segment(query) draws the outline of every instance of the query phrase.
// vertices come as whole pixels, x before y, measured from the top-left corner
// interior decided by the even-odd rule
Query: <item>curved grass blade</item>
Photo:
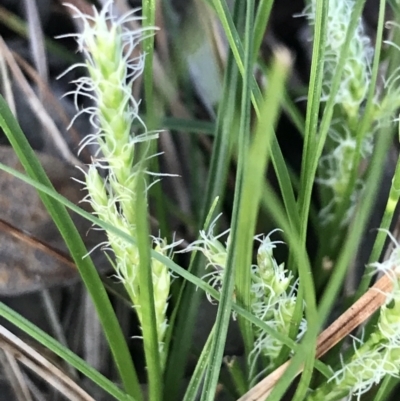
[[[134,399],[128,395],[86,362],[60,343],[16,312],[1,302],[0,303],[0,315],[23,331],[64,360],[91,380],[116,399],[120,401],[133,401]]]
[[[122,381],[127,392],[139,400],[143,399],[139,383],[127,345],[120,326],[101,280],[92,261],[87,255],[87,251],[78,232],[64,206],[43,192],[39,192],[40,197],[53,220],[57,226],[64,240],[79,271],[83,281],[93,301]],[[8,107],[3,97],[0,95],[0,124],[17,155],[29,176],[49,189],[54,189],[18,124]]]
[[[228,57],[227,67],[224,79],[223,92],[218,109],[217,120],[214,128],[215,136],[207,185],[203,199],[201,222],[207,219],[210,208],[215,199],[223,196],[234,141],[233,136],[236,132],[236,98],[239,73],[231,52]],[[167,369],[166,368],[165,392],[167,399],[173,401],[177,398],[177,387],[173,384],[181,381],[184,373],[184,369],[190,347],[193,329],[199,304],[200,294],[190,284],[185,282],[179,308],[179,315],[174,331],[176,340],[172,347]],[[200,258],[196,256],[189,271],[196,276],[200,276],[202,267]],[[217,214],[218,206],[213,214]]]
[[[39,191],[44,193],[78,214],[90,221],[94,224],[122,238],[132,245],[137,245],[135,239],[117,228],[95,217],[77,206],[64,197],[60,195],[53,189],[41,184],[19,172],[0,163],[0,168],[34,187]],[[220,297],[219,293],[212,287],[205,282],[163,255],[151,249],[151,257],[166,265],[169,269],[194,285],[203,291],[209,293],[215,300],[219,301]],[[273,329],[262,321],[254,316],[243,308],[236,304],[232,304],[233,311],[249,320],[250,322],[266,332],[284,344],[292,349],[296,349],[296,343],[292,340]]]
[[[229,249],[227,264],[225,269],[222,292],[217,315],[215,339],[212,347],[210,368],[206,376],[203,395],[202,399],[209,401],[213,400],[222,358],[223,348],[225,343],[227,326],[229,320],[232,300],[234,264],[240,260],[244,267],[250,268],[251,250],[247,243],[253,239],[255,223],[259,204],[261,197],[261,190],[264,177],[270,141],[273,133],[273,125],[277,117],[282,96],[286,77],[290,64],[290,59],[286,53],[278,50],[274,62],[270,77],[271,86],[269,87],[263,104],[261,116],[255,136],[248,152],[249,165],[245,166],[243,186],[239,195],[242,199],[240,207],[232,217],[231,245]]]
[[[199,391],[201,383],[208,365],[210,361],[210,354],[213,336],[214,336],[214,327],[213,327],[203,348],[199,358],[197,362],[196,367],[193,373],[186,391],[183,401],[196,401]]]

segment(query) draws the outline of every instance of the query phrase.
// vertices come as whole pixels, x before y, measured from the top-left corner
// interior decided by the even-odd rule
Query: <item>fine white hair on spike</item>
[[[400,244],[390,231],[386,229],[378,228],[378,232],[379,231],[386,233],[391,240],[395,246],[396,248],[400,248]]]
[[[88,66],[84,63],[76,63],[69,67],[64,71],[56,77],[56,79],[60,79],[61,78],[73,70],[79,67],[87,68],[86,67]]]
[[[92,253],[98,249],[103,249],[104,245],[109,245],[109,242],[107,241],[103,241],[91,248],[83,257],[84,258],[85,258],[89,257]]]

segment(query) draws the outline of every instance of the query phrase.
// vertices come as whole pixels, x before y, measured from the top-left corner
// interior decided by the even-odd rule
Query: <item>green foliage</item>
[[[400,103],[396,45],[382,51],[385,1],[381,0],[375,46],[370,45],[361,17],[365,0],[311,0],[303,13],[309,24],[312,48],[305,117],[289,97],[293,61],[289,50],[275,45],[266,64],[259,52],[274,1],[234,0],[232,11],[225,0],[193,0],[192,8],[199,13],[198,26],[205,37],[181,38],[174,33],[169,0],[158,10],[159,1],[143,0],[143,21],[133,14],[119,18],[113,17],[111,2],[91,19],[83,15],[84,31],[78,37],[79,48],[85,52],[89,76],[79,81],[77,93],[89,96],[96,106],[87,109],[96,132],[85,141],[99,148],[84,178],[95,217],[56,194],[2,97],[0,97],[0,124],[26,170],[27,177],[0,163],[0,168],[35,186],[66,242],[86,288],[92,298],[120,376],[122,390],[66,348],[0,303],[0,315],[25,331],[118,400],[193,400],[211,401],[217,399],[220,383],[232,399],[243,396],[257,381],[291,358],[290,364],[269,395],[268,401],[281,401],[302,367],[303,371],[292,400],[335,400],[341,397],[370,397],[369,389],[383,380],[374,400],[385,400],[394,389],[394,377],[399,370],[398,277],[393,275],[394,288],[376,321],[367,325],[368,336],[343,357],[328,353],[329,367],[316,360],[316,339],[338,303],[350,265],[355,262],[386,164],[386,157],[395,134],[395,117]],[[106,231],[111,261],[138,318],[144,350],[147,394],[140,385],[128,347],[104,286],[66,210],[66,206]],[[174,58],[189,59],[206,46],[216,79],[222,89],[216,105],[201,92],[213,122],[199,121],[190,107],[179,103],[178,88],[173,87],[187,80],[182,69],[172,69]],[[183,132],[182,148],[190,154],[188,208],[180,210],[156,182],[161,169],[155,156],[162,128]],[[374,246],[368,252],[370,262],[352,301],[365,294],[375,270],[399,269],[398,244],[391,257],[381,264],[386,234],[394,218],[400,195],[400,166],[398,161],[383,217]],[[293,171],[285,157],[275,130],[283,111],[304,139],[300,172]],[[192,338],[200,301],[204,293],[218,305],[215,321],[202,349],[193,351]],[[153,30],[158,11],[163,14],[175,48],[163,71]],[[244,344],[243,359],[224,360],[229,325],[236,318]],[[169,230],[171,215],[187,228],[188,237],[173,243],[174,233]],[[211,28],[218,22],[227,40],[227,58],[219,57],[216,44],[220,38]],[[132,95],[134,80],[144,71],[144,113],[139,99]],[[198,135],[205,134],[213,140],[210,161],[206,160]],[[196,353],[196,364],[186,387],[182,384],[188,359]],[[183,267],[174,261],[173,250],[180,247],[179,253],[190,253],[190,262]],[[151,236],[148,215],[152,211],[158,220],[161,236]],[[261,229],[279,231],[282,241],[272,241],[269,233],[259,233],[265,215],[270,223]],[[274,249],[279,242],[285,243],[288,250],[285,261]],[[219,232],[229,202],[230,222]],[[315,252],[305,246],[312,235],[316,238]],[[235,171],[234,190],[228,185],[232,165]],[[127,52],[138,51],[141,42],[141,54],[132,60]],[[128,24],[141,22],[142,27],[136,31]],[[397,6],[393,3],[394,16],[399,17]],[[163,182],[181,179],[167,176]],[[276,177],[274,188],[268,178]],[[187,31],[195,37],[197,28]],[[169,108],[174,117],[165,117]],[[254,243],[260,246],[255,254]]]

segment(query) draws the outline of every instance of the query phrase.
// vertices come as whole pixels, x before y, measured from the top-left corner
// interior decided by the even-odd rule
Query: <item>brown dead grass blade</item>
[[[23,242],[28,246],[45,253],[50,256],[56,259],[60,262],[68,266],[75,271],[77,271],[77,267],[70,256],[55,248],[35,237],[21,230],[7,222],[0,217],[0,231],[6,232],[11,236]]]
[[[66,128],[70,125],[71,118],[68,116],[61,103],[59,98],[54,94],[48,84],[42,80],[40,76],[34,68],[22,57],[16,53],[12,52],[13,56],[23,72],[36,84],[41,93],[43,104],[45,107],[51,109],[57,116]],[[67,130],[73,142],[75,148],[79,148],[79,144],[81,139],[77,130],[72,126]],[[90,163],[91,159],[91,155],[86,147],[81,150],[79,157],[85,163]],[[85,169],[87,168],[85,164],[79,162],[79,167]]]
[[[47,82],[49,75],[46,52],[45,49],[45,37],[43,31],[38,8],[36,1],[28,0],[24,0],[25,14],[27,21],[29,36],[29,43],[35,66],[39,74],[43,81]]]
[[[0,325],[0,348],[14,356],[14,358],[34,372],[52,386],[64,395],[68,399],[78,401],[95,401],[91,396],[80,387],[68,376],[60,369],[44,357],[32,347],[24,342],[4,327]]]
[[[17,361],[11,353],[0,349],[0,364],[2,365],[4,373],[8,380],[14,392],[17,401],[33,401],[25,376],[20,366]]]

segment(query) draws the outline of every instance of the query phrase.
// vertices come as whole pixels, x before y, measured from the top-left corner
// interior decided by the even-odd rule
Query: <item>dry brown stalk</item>
[[[56,389],[68,399],[78,401],[96,401],[91,396],[78,385],[64,372],[52,362],[47,359],[32,347],[23,341],[4,327],[0,325],[0,348],[9,353],[17,360],[31,370],[48,382],[52,386]]]

